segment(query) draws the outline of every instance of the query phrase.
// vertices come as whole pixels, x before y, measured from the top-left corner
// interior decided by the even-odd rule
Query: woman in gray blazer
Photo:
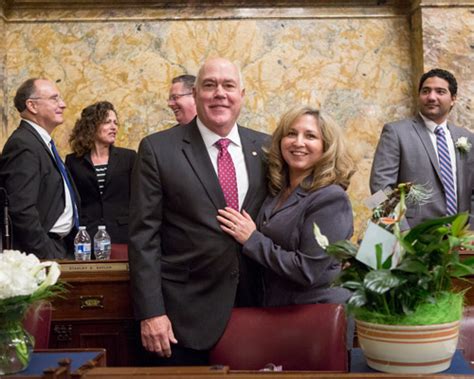
[[[255,223],[245,210],[240,213],[228,207],[219,211],[218,219],[223,230],[243,245],[243,253],[260,263],[264,268],[264,306],[271,306],[312,303],[345,303],[351,294],[347,289],[331,287],[331,283],[341,270],[340,263],[326,254],[325,250],[318,245],[313,232],[313,223],[317,224],[324,235],[332,242],[351,238],[353,231],[353,218],[351,204],[345,190],[356,167],[344,143],[343,136],[338,127],[326,121],[317,109],[304,106],[292,109],[283,115],[272,137],[272,143],[268,153],[268,174],[270,194],[264,202]]]

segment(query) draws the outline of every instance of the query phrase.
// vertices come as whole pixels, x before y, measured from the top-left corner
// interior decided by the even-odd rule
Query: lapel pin
[[[253,156],[257,156],[257,152],[256,151],[252,151],[252,154]]]

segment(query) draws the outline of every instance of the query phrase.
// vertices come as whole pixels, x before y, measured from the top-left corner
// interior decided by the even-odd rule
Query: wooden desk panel
[[[53,304],[53,310],[50,340],[49,348],[103,348],[107,350],[107,365],[112,366],[131,366],[138,365],[140,361],[141,345],[138,324],[134,321],[130,297],[130,283],[127,261],[98,261],[84,262],[65,261],[60,262],[62,271],[61,280],[67,283],[69,291],[64,299],[54,299]]]

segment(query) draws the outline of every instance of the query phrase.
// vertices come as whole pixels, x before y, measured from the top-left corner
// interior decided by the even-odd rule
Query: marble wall
[[[68,106],[65,123],[55,131],[55,138],[63,155],[69,151],[67,139],[75,120],[84,106],[103,99],[113,102],[119,111],[121,126],[117,145],[136,148],[142,137],[173,125],[174,119],[166,104],[170,78],[183,73],[194,73],[208,56],[225,56],[241,65],[246,87],[246,102],[239,123],[271,134],[282,112],[300,102],[319,106],[344,128],[360,167],[349,189],[359,232],[368,213],[362,201],[369,195],[368,178],[373,154],[382,125],[386,122],[408,116],[414,112],[414,86],[422,69],[440,65],[452,70],[460,79],[463,94],[454,115],[456,120],[472,129],[472,45],[472,9],[461,7],[449,9],[449,14],[439,8],[424,8],[423,1],[407,6],[397,1],[377,6],[375,1],[355,2],[338,7],[315,2],[305,7],[227,7],[221,10],[214,8],[115,8],[111,5],[97,8],[68,9],[57,4],[66,2],[52,1],[47,11],[41,7],[10,9],[0,21],[4,37],[0,43],[4,63],[1,96],[3,96],[1,146],[20,120],[11,102],[18,85],[31,76],[44,76],[56,81]],[[461,15],[464,21],[456,22]]]
[[[457,124],[467,127],[474,131],[474,2],[470,2],[470,6],[446,7],[433,6],[422,8],[423,30],[423,49],[424,69],[428,70],[434,67],[445,67],[454,72],[458,82],[458,94],[457,103],[451,114],[451,120]]]

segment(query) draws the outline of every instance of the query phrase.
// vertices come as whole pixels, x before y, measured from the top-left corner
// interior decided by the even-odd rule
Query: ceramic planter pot
[[[366,358],[368,364],[372,369],[390,373],[419,374],[436,373],[448,369],[456,349],[458,338],[460,321],[442,324],[421,326],[385,325],[356,320],[358,340]]]

